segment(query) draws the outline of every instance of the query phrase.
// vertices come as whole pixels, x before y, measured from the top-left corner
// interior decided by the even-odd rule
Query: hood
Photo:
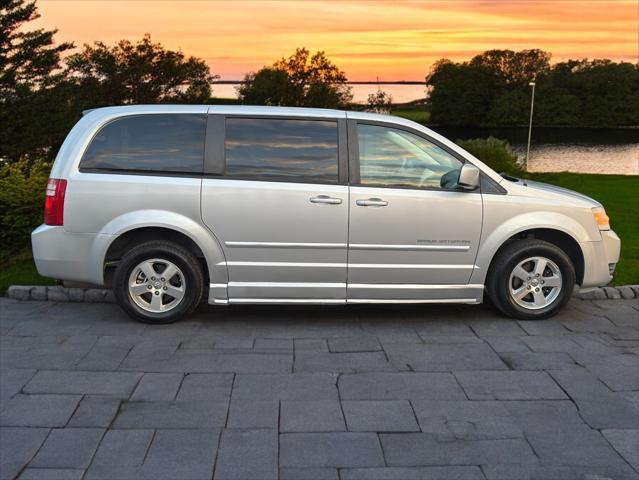
[[[601,204],[592,198],[569,189],[564,188],[541,182],[526,180],[524,188],[536,190],[536,191],[550,194],[553,196],[559,196],[564,198],[577,199],[589,203],[592,207],[601,206]]]

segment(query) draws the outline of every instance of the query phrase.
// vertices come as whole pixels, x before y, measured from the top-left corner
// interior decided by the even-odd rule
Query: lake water
[[[580,173],[639,175],[639,129],[606,129],[533,127],[530,157],[527,171],[536,172],[555,172],[566,171]],[[513,153],[523,160],[526,152],[527,128],[518,127],[508,128],[474,128],[436,127],[431,128],[452,140],[461,139],[494,137],[507,140]]]
[[[530,158],[528,168],[532,172],[548,172],[567,171],[581,173],[591,173],[639,175],[639,129],[601,129],[533,127]],[[460,128],[430,127],[452,140],[461,139],[494,137],[508,140],[512,151],[522,159],[525,155],[527,136],[527,128],[518,127],[506,128]],[[388,84],[380,85],[381,89],[391,94],[395,103],[404,103],[425,97],[425,85]],[[375,84],[351,85],[356,103],[365,103],[369,94],[376,92],[379,87]],[[215,97],[236,98],[235,84],[215,84],[213,88]]]
[[[426,85],[388,84],[378,86],[382,90],[390,94],[394,103],[406,103],[414,100],[426,98]],[[353,101],[357,103],[366,103],[369,94],[374,93],[378,90],[377,84],[367,84],[365,85],[355,84],[351,85],[353,96]],[[237,84],[213,84],[213,93],[215,97],[228,98],[236,98],[237,94],[236,90]]]

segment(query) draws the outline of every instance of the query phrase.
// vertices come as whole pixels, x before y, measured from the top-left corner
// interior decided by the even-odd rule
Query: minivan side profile
[[[452,142],[423,126],[397,117],[350,111],[278,107],[157,105],[101,108],[87,112],[69,133],[54,162],[46,192],[44,223],[32,233],[33,255],[40,274],[62,280],[111,287],[122,308],[135,319],[150,323],[169,323],[191,313],[205,297],[209,304],[481,303],[485,292],[501,312],[517,319],[541,319],[555,314],[569,299],[575,286],[585,289],[609,283],[620,254],[620,240],[611,229],[603,205],[583,195],[550,185],[502,176]]]

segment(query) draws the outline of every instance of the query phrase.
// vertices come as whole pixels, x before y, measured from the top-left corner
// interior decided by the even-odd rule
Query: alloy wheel
[[[142,309],[151,313],[166,313],[179,305],[184,297],[186,286],[184,275],[178,266],[172,262],[164,259],[155,258],[143,261],[133,268],[129,276],[128,287],[128,293],[135,304]]]
[[[558,266],[551,260],[545,257],[539,256],[530,257],[518,263],[512,271],[509,280],[509,293],[514,302],[521,307],[531,310],[537,310],[550,306],[558,297],[562,288],[562,275]]]

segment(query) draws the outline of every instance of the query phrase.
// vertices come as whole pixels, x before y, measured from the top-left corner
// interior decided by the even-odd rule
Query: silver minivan
[[[499,310],[516,319],[539,319],[555,314],[569,299],[576,285],[583,289],[609,283],[619,257],[620,240],[611,229],[603,205],[581,194],[549,185],[502,176],[452,142],[425,127],[397,117],[349,111],[273,107],[156,105],[101,108],[88,112],[72,129],[56,157],[46,191],[45,222],[32,233],[33,254],[39,273],[56,279],[111,287],[123,309],[135,319],[150,323],[170,323],[192,312],[205,296],[210,304],[481,303],[485,292]]]

